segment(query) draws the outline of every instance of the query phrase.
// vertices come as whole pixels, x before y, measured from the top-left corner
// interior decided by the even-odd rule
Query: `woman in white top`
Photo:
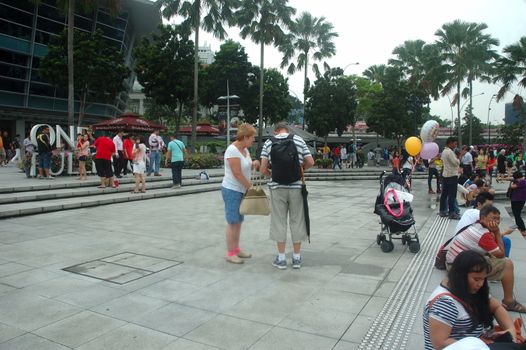
[[[227,255],[226,261],[236,264],[240,264],[244,262],[241,258],[250,258],[251,254],[240,250],[239,245],[240,233],[241,225],[244,219],[239,210],[242,198],[246,192],[252,185],[250,179],[251,169],[258,166],[258,161],[252,161],[248,148],[253,144],[256,133],[256,129],[252,125],[244,123],[238,127],[236,139],[226,150],[224,156],[224,160],[225,174],[222,181],[221,190],[223,200],[225,204],[225,215],[227,223],[226,232]]]
[[[145,178],[146,164],[146,148],[145,144],[141,143],[141,140],[139,136],[135,136],[135,144],[133,150],[132,156],[133,168],[133,172],[135,179],[135,190],[131,193],[139,193],[139,184],[141,181],[142,185],[141,192],[144,193],[146,192]]]

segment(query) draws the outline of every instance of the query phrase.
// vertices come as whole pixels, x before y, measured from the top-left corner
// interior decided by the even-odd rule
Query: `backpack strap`
[[[456,236],[467,229],[467,228],[471,226],[473,224],[469,224],[462,228],[457,232],[456,232],[454,236],[449,239],[443,244],[442,248],[443,250],[447,250],[447,247]]]

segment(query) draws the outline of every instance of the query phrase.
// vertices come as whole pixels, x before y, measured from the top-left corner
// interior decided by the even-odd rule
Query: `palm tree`
[[[522,88],[526,88],[526,36],[520,39],[517,43],[508,46],[503,49],[503,55],[497,62],[497,73],[494,79],[494,83],[500,82],[502,85],[497,94],[497,101],[501,100],[507,92],[509,92],[512,85],[516,83]]]
[[[409,40],[404,42],[404,44],[396,47],[392,53],[397,57],[388,61],[389,64],[401,70],[408,79],[409,83],[416,87],[419,87],[423,81],[426,74],[426,67],[424,53],[425,41],[421,40]]]
[[[500,82],[502,85],[497,94],[497,101],[501,100],[508,91],[510,91],[512,85],[516,83],[522,88],[526,88],[526,37],[522,37],[516,44],[509,45],[503,49],[504,56],[498,59],[496,72],[497,72],[494,82]],[[514,108],[519,111],[522,116],[526,115],[523,105],[523,100],[521,96],[516,94],[513,103]],[[522,149],[526,149],[526,126],[524,129]]]
[[[459,125],[458,134],[458,138],[459,144],[462,144],[462,140],[460,124],[460,112],[461,84],[469,75],[474,79],[476,68],[476,63],[475,52],[481,49],[486,43],[488,48],[492,46],[491,41],[495,40],[481,32],[487,28],[487,25],[483,23],[471,23],[458,20],[445,24],[434,34],[439,37],[436,43],[441,52],[441,57],[443,64],[447,70],[445,77],[445,84],[441,92],[443,96],[449,94],[456,86],[456,94],[452,102],[457,105],[457,116]]]
[[[165,18],[169,19],[180,14],[184,19],[181,26],[190,28],[195,32],[194,46],[194,91],[192,121],[191,150],[194,151],[196,142],[197,112],[199,103],[198,98],[198,83],[199,61],[198,48],[199,50],[199,33],[200,29],[213,33],[214,36],[220,39],[224,39],[227,35],[226,31],[222,24],[226,23],[233,26],[234,22],[233,10],[238,7],[238,0],[196,0],[192,1],[174,0],[161,0],[161,6],[164,6],[162,13]]]
[[[330,58],[335,54],[336,49],[332,39],[339,36],[333,30],[333,26],[330,22],[326,22],[324,17],[317,18],[307,12],[303,12],[292,24],[290,30],[289,38],[282,49],[285,53],[281,64],[281,68],[285,68],[288,64],[288,74],[293,74],[298,70],[304,69],[304,78],[303,105],[305,105],[305,96],[309,87],[308,72],[309,61],[312,53],[312,61],[320,61],[325,58]],[[317,77],[321,76],[318,66],[315,62],[312,66],[313,70]],[[290,62],[296,51],[299,51],[297,58],[296,64]],[[304,115],[302,124],[303,129],[305,125],[305,116]]]
[[[382,64],[378,64],[380,65],[375,65],[371,66],[368,68],[362,73],[364,77],[368,78],[368,79],[374,83],[380,84],[381,86],[383,78],[385,77],[386,65]]]
[[[263,93],[264,71],[264,49],[265,45],[273,44],[276,46],[281,46],[285,43],[286,35],[283,26],[290,27],[292,22],[291,17],[296,11],[293,7],[287,6],[288,0],[243,0],[240,7],[236,12],[237,25],[241,28],[240,35],[244,40],[248,35],[255,43],[260,44],[260,84],[258,142],[258,149],[261,149],[262,145],[263,117]]]

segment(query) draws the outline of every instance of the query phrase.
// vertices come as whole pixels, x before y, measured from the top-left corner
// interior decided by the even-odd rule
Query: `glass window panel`
[[[0,33],[7,34],[7,35],[27,40],[31,40],[31,28],[26,27],[9,22],[2,20],[0,22]]]
[[[97,17],[97,21],[105,24],[109,26],[115,27],[124,30],[126,27],[126,20],[121,18],[115,17],[102,11],[98,11]]]
[[[17,8],[24,10],[28,12],[33,13],[34,9],[34,6],[30,1],[26,0],[1,0],[1,3],[3,3],[11,6]]]
[[[65,26],[64,23],[58,23],[44,18],[39,16],[37,22],[37,29],[51,33],[58,34],[59,34],[63,31]]]
[[[29,93],[32,94],[37,95],[50,96],[54,96],[54,87],[50,86],[51,85],[36,83],[32,82],[30,85]]]
[[[51,42],[53,38],[58,38],[58,35],[51,34],[43,32],[37,30],[36,33],[35,38],[35,42],[47,45]]]
[[[42,76],[41,78],[40,71],[37,69],[33,69],[32,72],[31,77],[31,81],[34,82],[39,82],[48,83]]]
[[[28,60],[28,56],[20,54],[5,50],[0,49],[0,61],[19,65],[23,66],[27,66]]]
[[[6,64],[0,64],[0,75],[6,77],[10,77],[20,79],[26,79],[26,75],[27,69],[25,68],[20,67]]]
[[[25,87],[25,82],[13,80],[5,78],[0,77],[0,90],[4,90],[14,92],[24,93]]]
[[[33,57],[32,64],[33,69],[38,69],[40,65],[41,59],[42,58],[37,57]]]
[[[0,3],[0,18],[4,19],[31,27],[33,22],[33,15],[7,6]]]
[[[86,31],[91,32],[93,24],[93,21],[89,19],[75,15],[75,27]]]
[[[64,14],[55,7],[49,6],[50,5],[41,4],[38,9],[38,15],[41,16],[51,19],[58,22],[65,23],[65,18]]]
[[[67,98],[68,96],[67,90],[62,88],[56,88],[56,92],[55,96],[58,98]]]
[[[100,23],[97,23],[97,29],[101,29],[103,31],[104,35],[112,39],[122,41],[124,37],[124,32],[112,27],[109,27]]]

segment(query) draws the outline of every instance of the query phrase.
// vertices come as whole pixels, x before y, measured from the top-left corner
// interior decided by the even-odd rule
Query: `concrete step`
[[[103,205],[120,203],[138,200],[143,200],[176,196],[212,191],[216,191],[220,188],[220,184],[216,182],[208,182],[185,187],[179,189],[163,188],[148,189],[146,193],[133,194],[130,190],[124,191],[118,191],[118,189],[104,189],[102,193],[87,196],[66,198],[53,199],[4,204],[0,204],[0,218],[3,218],[37,214],[72,209]]]

